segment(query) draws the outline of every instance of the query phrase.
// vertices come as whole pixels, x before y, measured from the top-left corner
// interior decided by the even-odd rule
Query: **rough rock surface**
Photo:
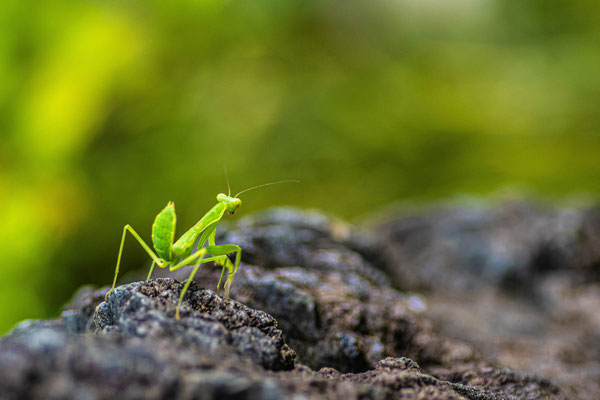
[[[376,226],[377,236],[384,259],[385,270],[392,276],[397,287],[432,289],[439,287],[461,291],[478,288],[485,284],[498,287],[532,297],[540,294],[538,287],[532,287],[531,283],[552,273],[569,271],[569,281],[577,284],[600,279],[600,247],[600,209],[593,207],[556,207],[535,203],[513,200],[491,207],[488,203],[474,202],[467,205],[443,205],[407,214],[405,210],[394,217],[386,216],[386,221]]]
[[[597,315],[590,320],[587,310],[600,304],[600,289],[589,281],[596,275],[600,229],[587,214],[556,227],[564,210],[546,210],[541,214],[526,212],[518,219],[531,218],[528,225],[541,218],[540,229],[548,235],[524,244],[512,238],[524,227],[507,225],[505,235],[495,234],[503,220],[492,217],[503,212],[497,208],[479,212],[486,224],[478,228],[473,219],[464,228],[459,217],[417,219],[436,235],[402,234],[406,217],[395,217],[367,233],[319,213],[280,208],[248,217],[217,238],[218,243],[238,243],[243,249],[243,263],[235,279],[231,293],[233,300],[225,300],[213,292],[220,272],[210,264],[200,270],[186,295],[179,322],[174,317],[176,304],[188,271],[179,270],[171,277],[118,286],[105,303],[103,290],[82,287],[59,319],[22,323],[0,341],[0,398],[79,399],[225,399],[341,398],[352,399],[538,399],[593,398],[598,384],[597,361],[600,326]],[[570,337],[567,333],[557,338],[571,338],[570,345],[559,347],[569,354],[537,367],[524,359],[543,361],[551,357],[526,333],[529,328],[551,329],[537,334],[545,345],[553,344],[559,319],[569,316],[568,322],[584,323],[587,330]],[[483,273],[473,278],[472,250],[468,238],[488,244],[481,251],[495,261],[494,246],[504,246],[500,254],[514,263],[500,274]],[[553,239],[563,246],[544,274],[532,273],[535,257]],[[537,286],[535,296],[516,297],[510,279]],[[564,291],[582,290],[583,274],[587,280],[585,288],[557,308],[553,306]],[[509,308],[499,316],[489,311],[503,304],[526,304],[531,310]],[[576,270],[562,285],[547,286],[553,275]],[[422,260],[427,261],[431,279],[412,269]],[[464,241],[448,258],[446,253],[448,240]],[[482,271],[497,270],[496,264],[483,259]],[[573,352],[576,338],[582,340],[581,354]],[[569,236],[572,228],[587,233]],[[469,209],[457,209],[458,215],[467,214]],[[523,318],[535,318],[523,327]]]
[[[572,399],[600,399],[600,208],[591,205],[557,206],[514,199],[496,204],[487,202],[449,203],[418,210],[402,208],[371,225],[384,259],[383,267],[393,279],[396,287],[418,291],[426,296],[428,308],[426,316],[442,334],[468,342],[478,349],[486,360],[494,359],[513,368],[547,377],[561,388],[566,397]],[[466,376],[458,380],[458,368],[436,368],[430,370],[440,377],[471,384],[480,379],[470,371],[465,371]]]

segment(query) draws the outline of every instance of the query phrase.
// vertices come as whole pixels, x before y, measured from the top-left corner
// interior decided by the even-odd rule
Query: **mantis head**
[[[231,197],[222,193],[217,195],[217,201],[225,204],[227,211],[231,214],[232,214],[239,208],[242,203],[241,199],[240,199],[236,197]]]

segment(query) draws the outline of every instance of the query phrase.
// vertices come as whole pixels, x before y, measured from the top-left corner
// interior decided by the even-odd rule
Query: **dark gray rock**
[[[244,261],[248,264],[257,265],[269,269],[285,266],[300,266],[306,269],[325,272],[330,271],[342,272],[348,275],[357,275],[379,286],[388,286],[389,278],[379,269],[373,268],[376,252],[372,244],[372,238],[364,232],[360,232],[344,222],[317,212],[301,212],[292,208],[276,208],[241,219],[236,228],[221,235],[221,241],[235,243],[242,247]]]
[[[404,211],[386,214],[385,222],[372,226],[384,258],[387,272],[393,277],[395,285],[406,290],[442,288],[446,290],[468,290],[480,287],[484,283],[493,286],[501,285],[506,289],[528,296],[537,295],[531,288],[530,282],[557,271],[580,270],[572,277],[581,284],[581,279],[599,279],[600,251],[597,244],[600,240],[600,210],[594,207],[558,207],[523,201],[507,201],[494,206],[484,202],[442,205],[424,209],[417,213]]]
[[[73,318],[85,320],[91,299],[101,299],[104,291],[88,292],[73,303],[68,318],[46,321],[31,321],[20,325],[0,341],[0,398],[5,399],[228,399],[252,399],[313,398],[384,399],[397,398],[397,390],[401,387],[404,398],[419,398],[428,393],[438,393],[438,387],[449,386],[415,370],[411,379],[398,379],[394,385],[382,383],[382,371],[376,370],[367,376],[352,378],[351,374],[343,375],[331,368],[316,372],[300,364],[290,371],[273,372],[262,367],[280,366],[293,361],[293,352],[283,343],[272,318],[264,312],[256,311],[231,300],[224,300],[209,291],[199,289],[193,283],[186,299],[186,309],[180,322],[173,318],[177,298],[183,284],[170,279],[160,279],[119,286],[105,302],[100,302],[86,324],[86,332],[76,333],[68,320]],[[340,335],[341,347],[352,357],[358,345],[350,338]],[[455,392],[444,389],[442,399],[464,399]],[[408,367],[417,365],[410,360],[404,359],[398,362]],[[394,360],[387,360],[387,366],[394,364]],[[274,352],[280,361],[274,362]]]
[[[239,228],[222,235],[220,240],[227,242],[244,243],[250,254],[242,253],[244,263],[236,277],[232,293],[235,298],[254,308],[263,309],[276,318],[291,347],[297,351],[299,360],[314,369],[333,368],[338,371],[356,374],[375,370],[378,361],[385,357],[407,356],[417,360],[426,368],[470,366],[475,361],[481,360],[481,356],[475,348],[440,335],[423,313],[428,305],[423,297],[412,294],[404,294],[392,289],[389,281],[375,266],[372,253],[348,244],[350,238],[360,236],[355,229],[342,226],[340,222],[315,217],[314,213],[295,212],[293,218],[289,209],[277,209],[255,216],[240,220]],[[216,284],[219,271],[209,267],[200,272],[195,279],[209,286]],[[276,268],[264,259],[276,246],[279,263],[289,262]],[[276,225],[279,214],[291,224]],[[267,264],[268,268],[245,264],[249,261]],[[284,236],[287,240],[263,239]],[[480,390],[476,390],[477,396],[487,396]],[[503,391],[498,390],[491,394],[492,398]],[[183,278],[186,272],[181,272],[178,277]],[[482,363],[491,368],[496,368],[487,363]],[[558,395],[549,398],[562,398]]]
[[[95,332],[118,333],[125,337],[133,337],[171,340],[177,338],[176,345],[183,350],[196,347],[206,354],[211,355],[233,351],[252,360],[268,370],[293,369],[295,354],[285,343],[281,332],[277,327],[277,321],[265,312],[252,309],[236,301],[223,299],[212,291],[200,289],[194,282],[190,285],[180,312],[181,320],[175,320],[175,311],[183,284],[172,279],[160,279],[145,282],[138,282],[118,287],[109,295],[107,301],[100,303],[92,317],[94,322]]]
[[[377,238],[385,260],[385,267],[397,287],[407,290],[419,290],[427,299],[427,319],[438,328],[443,336],[461,339],[479,350],[482,358],[490,361],[497,357],[506,365],[518,366],[521,370],[552,377],[553,385],[559,385],[567,398],[580,399],[595,398],[600,391],[600,313],[600,208],[590,203],[566,206],[522,200],[494,203],[480,201],[439,204],[418,210],[407,208],[386,213],[384,218],[369,225]],[[470,384],[489,382],[489,387],[498,388],[481,367],[455,364],[451,367],[431,365],[427,370],[446,379],[454,379],[449,371],[465,370],[471,379],[456,381]],[[536,398],[535,392],[526,394],[521,387],[543,387],[543,382],[528,383],[525,375],[506,376],[497,368],[491,368],[492,373],[501,377],[504,393],[515,398]]]
[[[1,399],[108,399],[118,394],[120,398],[130,399],[139,398],[149,398],[153,399],[166,398],[178,389],[179,379],[176,367],[156,356],[156,349],[141,341],[126,343],[104,337],[76,335],[68,332],[64,327],[36,327],[30,326],[17,335],[13,335],[0,341],[0,394]]]
[[[462,342],[441,333],[427,312],[429,296],[398,292],[383,271],[394,271],[377,240],[342,222],[314,212],[301,212],[291,209],[276,209],[240,220],[239,225],[219,235],[218,242],[240,243],[244,262],[233,283],[231,301],[199,286],[215,288],[220,271],[208,265],[200,270],[185,297],[179,322],[173,317],[183,283],[169,278],[121,285],[104,301],[105,290],[81,289],[57,320],[26,322],[0,340],[0,399],[69,399],[286,399],[451,399],[492,400],[521,398],[563,400],[563,392],[549,380],[507,369],[468,340]],[[189,272],[181,270],[172,275],[183,280]],[[588,254],[593,254],[594,245],[587,243]]]
[[[243,249],[242,256],[244,264],[236,276],[231,296],[252,307],[264,310],[276,318],[291,347],[297,350],[300,361],[315,369],[331,367],[343,372],[360,372],[374,368],[376,362],[387,356],[400,356],[417,357],[428,363],[428,354],[435,356],[436,363],[447,354],[448,343],[437,337],[428,324],[419,315],[424,303],[418,296],[402,294],[390,288],[390,280],[368,260],[366,255],[348,244],[351,239],[357,241],[358,231],[344,223],[313,212],[300,212],[289,209],[275,209],[240,220],[237,228],[221,236],[221,241],[240,244]],[[196,281],[210,285],[215,283],[219,270],[206,267],[196,275]],[[182,279],[187,272],[182,272],[175,276]],[[262,266],[249,265],[245,262],[255,262]],[[425,341],[419,338],[435,338]],[[274,260],[268,258],[273,253]]]
[[[106,302],[102,302],[104,291],[92,292],[86,289],[77,295],[71,306],[76,308],[64,311],[62,319],[46,321],[31,321],[21,324],[0,341],[0,376],[7,378],[0,381],[0,391],[6,398],[83,399],[125,398],[186,398],[213,399],[226,397],[272,399],[282,396],[282,390],[272,382],[250,377],[239,372],[265,368],[276,370],[293,368],[295,354],[286,344],[274,318],[263,312],[251,309],[233,300],[225,300],[210,291],[201,290],[192,282],[181,311],[182,317],[179,322],[174,318],[177,303],[183,284],[172,279],[160,279],[119,286],[110,295]],[[90,306],[95,300],[97,305],[90,316]],[[219,370],[229,365],[229,370]]]

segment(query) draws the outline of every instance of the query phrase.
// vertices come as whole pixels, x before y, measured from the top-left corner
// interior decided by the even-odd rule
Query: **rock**
[[[597,245],[600,240],[600,209],[589,206],[579,208],[546,206],[536,203],[515,200],[501,203],[495,206],[482,202],[455,205],[451,204],[428,208],[418,213],[399,212],[399,215],[388,214],[384,222],[371,227],[376,234],[388,273],[392,276],[396,285],[406,290],[442,288],[456,290],[466,290],[481,287],[482,283],[503,287],[527,296],[536,295],[529,283],[533,280],[557,271],[582,270],[571,279],[599,279],[597,266],[600,261],[600,252]]]
[[[116,397],[122,399],[220,399],[225,398],[258,399],[303,398],[361,398],[386,399],[394,395],[396,389],[405,384],[408,389],[402,392],[419,395],[445,385],[431,378],[420,378],[420,371],[411,360],[404,359],[396,363],[415,369],[412,378],[393,385],[381,383],[381,372],[375,371],[370,375],[354,379],[349,374],[343,375],[332,369],[316,372],[301,365],[290,371],[270,372],[293,366],[294,354],[282,340],[275,321],[266,313],[254,310],[231,300],[224,300],[210,291],[199,289],[193,282],[186,297],[185,310],[180,321],[173,319],[177,300],[182,284],[171,279],[159,279],[120,286],[113,291],[106,302],[100,302],[86,324],[87,330],[81,334],[64,318],[48,321],[33,321],[22,324],[0,341],[0,391],[3,399],[107,399]],[[82,308],[70,310],[69,316],[85,319],[91,299],[103,299],[104,290],[78,297]],[[442,399],[464,399],[451,390],[444,389]],[[388,366],[394,363],[387,359]]]
[[[80,307],[65,312],[60,320],[25,322],[0,341],[0,376],[4,377],[0,384],[0,393],[6,393],[7,398],[81,399],[92,398],[187,398],[181,393],[193,393],[203,388],[202,398],[219,398],[223,395],[245,393],[252,398],[277,398],[280,392],[273,384],[257,381],[235,372],[235,369],[252,371],[257,365],[271,370],[293,369],[295,354],[285,343],[275,320],[264,312],[253,310],[237,302],[223,299],[212,292],[199,289],[193,282],[189,289],[182,310],[181,321],[175,320],[174,314],[182,284],[169,278],[119,286],[111,294],[106,302],[101,302],[105,291],[91,293],[87,291],[76,296],[73,306]],[[90,304],[95,299],[98,305],[89,316]],[[219,367],[231,365],[231,371],[219,371]]]
[[[289,209],[278,209],[242,219],[236,229],[221,235],[221,242],[242,243],[250,254],[243,253],[243,259],[271,265],[263,258],[275,248],[281,266],[268,268],[244,264],[236,276],[232,296],[254,308],[265,310],[276,318],[291,347],[298,351],[298,360],[317,370],[326,367],[349,373],[357,373],[373,370],[379,360],[385,357],[411,357],[427,368],[446,366],[457,369],[481,360],[481,355],[475,348],[440,335],[423,313],[428,303],[423,297],[413,294],[401,293],[391,288],[391,281],[382,275],[371,255],[374,251],[358,250],[348,244],[348,238],[361,236],[354,228],[340,226],[341,222],[316,218],[313,213],[297,213],[291,218]],[[196,280],[210,286],[215,284],[219,273],[217,269],[207,267],[198,274]],[[281,215],[291,224],[277,224],[277,215]],[[494,359],[490,358],[485,367],[494,368]],[[187,272],[181,272],[178,276],[182,279]]]
[[[240,220],[239,228],[221,236],[223,243],[240,243],[244,251],[242,257],[268,266],[243,265],[236,276],[231,295],[251,307],[264,310],[276,318],[291,347],[298,351],[300,361],[317,370],[324,367],[331,367],[343,372],[361,372],[374,368],[376,362],[387,356],[405,356],[418,358],[424,362],[438,363],[445,357],[470,357],[471,350],[464,348],[464,354],[450,354],[448,342],[436,336],[430,326],[413,306],[416,296],[403,294],[391,288],[389,279],[363,255],[348,246],[348,238],[359,236],[353,228],[312,212],[302,213],[285,209],[276,209]],[[197,281],[212,285],[218,278],[219,270],[206,267],[197,274]],[[273,262],[266,259],[268,254],[275,254],[279,267],[273,268]],[[174,275],[182,279],[187,271]]]
[[[316,212],[302,212],[288,208],[272,210],[245,218],[228,231],[219,233],[218,242],[241,244],[243,263],[235,278],[231,293],[234,300],[226,300],[214,293],[220,270],[209,265],[200,270],[185,296],[179,322],[173,317],[183,282],[189,271],[179,270],[170,277],[118,286],[104,302],[105,290],[81,289],[56,320],[25,322],[0,340],[0,398],[5,399],[141,399],[287,399],[472,399],[565,399],[563,391],[552,380],[507,368],[482,345],[474,345],[472,337],[449,335],[429,308],[438,304],[430,292],[416,293],[399,292],[384,271],[394,272],[394,267],[375,236]],[[456,316],[457,325],[464,320]]]
[[[370,227],[380,243],[386,271],[394,278],[395,286],[410,290],[419,290],[427,300],[426,318],[446,337],[452,337],[470,343],[480,351],[484,359],[498,361],[522,370],[552,378],[553,385],[559,385],[566,397],[574,399],[595,398],[600,391],[600,313],[600,268],[600,208],[592,204],[580,204],[576,206],[557,206],[520,199],[497,203],[481,202],[443,204],[419,210],[403,210],[372,223]],[[447,372],[431,367],[430,372],[449,380]],[[477,373],[476,382],[488,382],[488,375]],[[519,393],[517,398],[536,398],[534,394]],[[507,393],[511,392],[508,382],[513,378],[504,377]],[[450,370],[456,371],[463,368],[455,365]],[[519,383],[526,379],[519,374]],[[467,366],[470,374],[475,368]]]
[[[500,397],[497,394],[501,392],[503,397],[510,399],[525,399],[558,398],[562,397],[560,389],[548,380],[532,374],[517,373],[506,368],[502,368],[478,365],[473,365],[461,371],[457,369],[445,374],[438,370],[436,376],[453,381],[453,388],[461,394],[473,397],[474,389],[480,390],[474,397],[483,399]]]
[[[111,293],[106,302],[100,303],[92,317],[95,332],[111,333],[116,332],[125,337],[160,339],[169,341],[183,351],[195,346],[205,354],[213,355],[234,352],[251,360],[267,369],[276,370],[293,368],[295,354],[285,343],[281,332],[277,327],[277,321],[265,312],[255,310],[233,300],[225,300],[211,291],[200,289],[193,281],[188,289],[185,300],[181,308],[181,320],[175,320],[175,311],[183,284],[172,279],[161,279],[144,282],[139,282],[118,287]]]

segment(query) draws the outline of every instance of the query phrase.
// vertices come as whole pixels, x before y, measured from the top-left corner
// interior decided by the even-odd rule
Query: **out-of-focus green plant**
[[[200,0],[176,2],[53,2],[51,6],[39,2],[7,0],[0,7],[0,246],[4,261],[0,265],[0,332],[21,318],[53,315],[77,285],[109,282],[123,225],[129,222],[148,239],[152,217],[171,199],[182,209],[179,226],[185,229],[214,202],[213,194],[225,188],[222,166],[227,165],[234,188],[295,177],[303,183],[248,195],[244,212],[282,203],[321,208],[349,219],[399,198],[434,198],[459,193],[485,193],[505,185],[523,185],[547,195],[599,194],[600,115],[595,108],[600,96],[598,43],[600,4],[591,1],[541,0],[518,2],[505,0],[417,1],[244,1]],[[132,247],[125,255],[124,266],[144,263],[143,252]],[[345,201],[330,202],[331,195]]]

